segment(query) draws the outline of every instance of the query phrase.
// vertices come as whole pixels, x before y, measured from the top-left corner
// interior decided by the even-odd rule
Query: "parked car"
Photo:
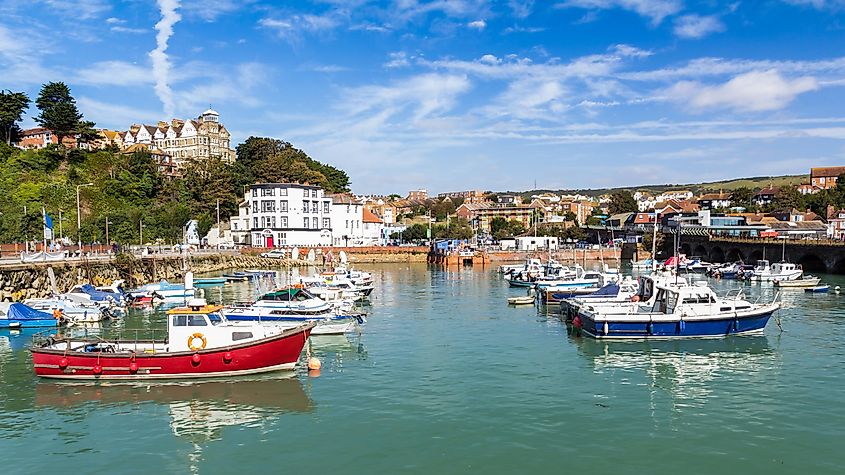
[[[286,257],[286,251],[282,249],[276,249],[266,252],[260,254],[260,257],[265,258],[270,258],[281,259]]]

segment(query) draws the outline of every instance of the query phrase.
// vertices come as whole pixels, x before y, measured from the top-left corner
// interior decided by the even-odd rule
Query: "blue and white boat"
[[[162,278],[161,282],[148,284],[142,286],[130,292],[129,295],[133,300],[151,299],[179,299],[192,298],[194,295],[194,288],[187,288],[182,284],[173,284]]]
[[[60,319],[56,319],[52,314],[42,311],[36,310],[22,303],[0,302],[0,328],[23,328],[46,327],[55,327],[60,323]]]
[[[589,336],[600,339],[720,337],[735,335],[761,333],[769,320],[780,307],[780,303],[775,301],[761,304],[749,302],[741,298],[742,288],[724,297],[718,296],[704,281],[693,285],[662,280],[656,284],[652,298],[643,303],[636,301],[628,304],[620,303],[613,305],[582,305],[571,323],[573,327]]]
[[[356,329],[358,324],[366,323],[363,314],[355,314],[338,310],[301,288],[291,287],[266,294],[253,304],[237,304],[228,306],[222,309],[221,313],[230,321],[258,321],[270,324],[300,324],[304,322],[317,321],[318,325],[312,330],[312,334],[319,335],[340,334],[347,333]]]
[[[58,296],[53,297],[30,299],[24,301],[24,304],[36,310],[49,313],[51,316],[56,311],[60,311],[62,318],[71,323],[91,323],[101,321],[111,316],[106,307],[93,303],[86,303],[70,297]]]

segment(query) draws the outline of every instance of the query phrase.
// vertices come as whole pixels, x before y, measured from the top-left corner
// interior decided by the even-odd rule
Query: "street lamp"
[[[141,218],[139,221],[139,227],[140,243],[141,248],[143,248],[143,228],[144,226]]]
[[[111,244],[109,238],[109,225],[114,223],[109,221],[108,216],[106,216],[105,224],[105,228],[106,244],[108,247]]]
[[[80,195],[80,188],[88,186],[93,186],[93,183],[88,182],[84,184],[76,185],[76,193],[77,215],[77,225],[78,243],[78,247],[81,257],[82,253],[81,232],[81,218]]]

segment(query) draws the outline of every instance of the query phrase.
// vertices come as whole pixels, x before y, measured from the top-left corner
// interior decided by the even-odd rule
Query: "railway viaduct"
[[[680,252],[689,256],[699,256],[711,262],[730,262],[741,261],[752,264],[761,259],[767,259],[774,263],[783,260],[802,265],[804,271],[826,273],[845,274],[845,243],[836,241],[815,240],[786,241],[775,239],[750,239],[692,235],[684,234],[681,239]],[[671,256],[673,239],[671,234],[666,234],[664,241],[664,252]]]

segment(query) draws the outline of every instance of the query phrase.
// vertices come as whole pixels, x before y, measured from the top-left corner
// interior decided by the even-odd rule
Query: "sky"
[[[316,159],[347,170],[356,194],[390,194],[424,187],[432,193],[473,189],[491,190],[566,189],[709,181],[727,178],[808,173],[810,166],[845,165],[845,0],[764,0],[731,2],[676,0],[297,0],[278,2],[255,0],[153,1],[57,0],[5,0],[0,3],[0,88],[27,92],[33,100],[45,81],[67,82],[85,118],[105,128],[126,130],[130,124],[193,117],[212,105],[237,143],[252,135],[286,139]],[[34,126],[32,109],[23,125]]]

